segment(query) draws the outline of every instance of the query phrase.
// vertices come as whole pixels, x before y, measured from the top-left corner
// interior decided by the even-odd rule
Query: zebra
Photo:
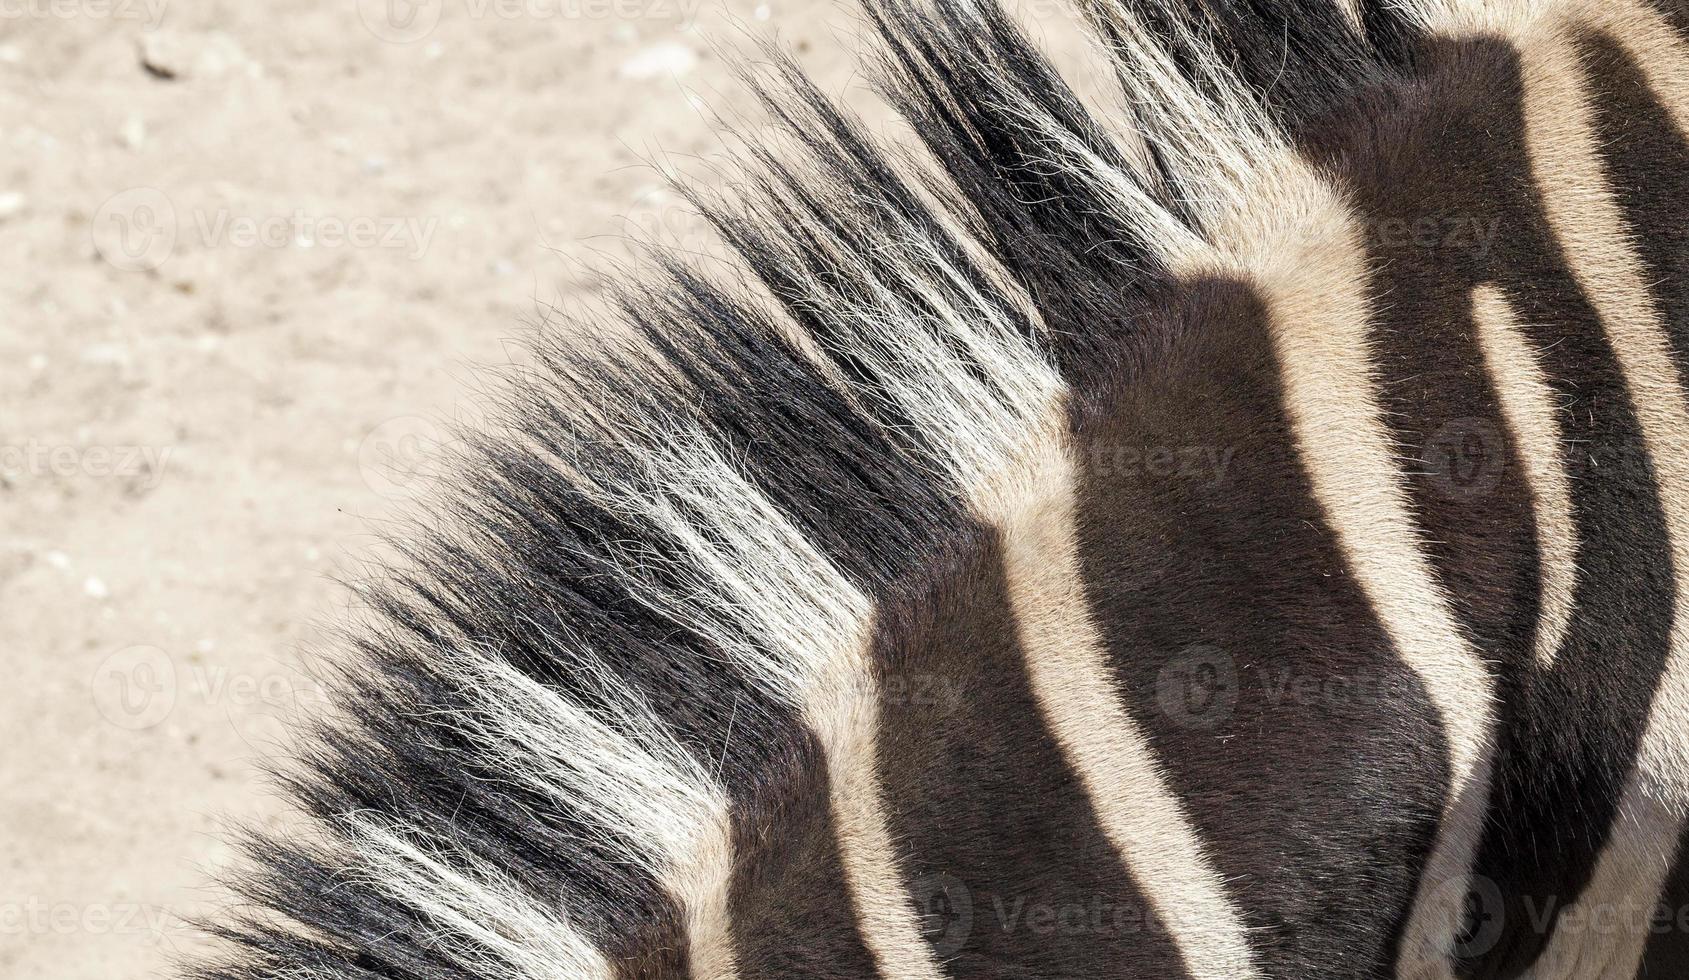
[[[209,926],[227,952],[189,969],[202,980],[891,978],[1584,978],[1689,976],[1689,852],[1689,324],[1689,5],[1677,0],[1081,0],[1079,10],[1118,92],[1101,100],[1069,84],[995,0],[863,0],[874,84],[907,123],[907,140],[871,133],[776,50],[741,69],[782,133],[743,136],[732,189],[684,191],[738,259],[728,272],[661,252],[594,317],[540,332],[486,425],[464,435],[457,488],[432,501],[361,595],[371,615],[350,628],[334,709],[310,729],[284,783],[305,824],[248,839],[237,904]]]

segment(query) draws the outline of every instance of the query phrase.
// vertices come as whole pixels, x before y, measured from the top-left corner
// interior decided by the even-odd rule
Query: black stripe
[[[1358,0],[1364,35],[1383,59],[1400,69],[1406,70],[1413,64],[1417,48],[1425,36],[1424,31],[1395,0]]]
[[[1128,369],[1081,414],[1080,536],[1085,580],[1116,675],[1244,918],[1265,975],[1330,979],[1385,975],[1393,961],[1391,924],[1412,902],[1416,868],[1431,843],[1448,781],[1445,739],[1427,694],[1373,614],[1313,496],[1286,410],[1266,307],[1243,284],[1191,282],[1169,304],[1173,311],[1146,336],[1139,368]]]
[[[1646,6],[1656,10],[1664,16],[1669,24],[1681,35],[1689,37],[1689,0],[1644,0]]]
[[[1348,100],[1355,90],[1382,78],[1386,67],[1334,0],[1179,0],[1169,5],[1139,1],[1135,5],[1143,11],[1147,24],[1161,36],[1175,36],[1180,24],[1204,37],[1286,131],[1295,132],[1310,118]]]
[[[1145,240],[1143,229],[1120,219],[1112,202],[1098,191],[1095,179],[1085,179],[1052,162],[1049,138],[1028,128],[1019,105],[1035,105],[1076,144],[1121,174],[1134,172],[1128,155],[1090,114],[1045,57],[997,3],[965,4],[944,0],[929,5],[901,0],[869,0],[864,7],[886,51],[878,67],[878,83],[955,186],[941,192],[976,240],[1018,281],[1037,307],[1047,329],[1051,353],[1064,375],[1078,384],[1114,353],[1119,338],[1129,333],[1146,292],[1168,277],[1155,242]],[[1171,195],[1166,203],[1175,210],[1183,206]]]
[[[956,978],[1138,976],[1177,979],[1186,975],[1172,939],[1156,918],[1096,819],[1082,785],[1055,741],[1032,693],[996,537],[987,535],[979,552],[932,584],[930,593],[879,623],[876,646],[882,669],[880,763],[893,838],[899,842],[905,876],[925,918],[925,933],[936,958]]]
[[[1502,671],[1504,701],[1531,654],[1539,604],[1538,548],[1530,490],[1480,346],[1472,310],[1473,288],[1503,275],[1493,256],[1499,235],[1516,233],[1517,220],[1490,205],[1497,199],[1498,171],[1491,147],[1480,139],[1452,139],[1445,119],[1473,110],[1457,78],[1437,73],[1422,81],[1415,98],[1388,106],[1390,125],[1384,139],[1354,153],[1336,153],[1319,160],[1333,169],[1364,235],[1372,317],[1369,335],[1379,403],[1391,435],[1411,509],[1436,578],[1478,650]],[[1460,77],[1484,76],[1493,65],[1465,64]]]
[[[789,980],[794,977],[845,980],[878,977],[877,968],[861,934],[846,881],[829,801],[827,759],[813,739],[784,755],[764,771],[770,791],[760,804],[744,810],[750,816],[735,823],[736,870],[730,888],[729,907],[739,975],[746,980]]]

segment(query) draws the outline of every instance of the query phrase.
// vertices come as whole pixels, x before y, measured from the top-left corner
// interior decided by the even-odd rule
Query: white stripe
[[[835,831],[859,926],[883,976],[897,980],[939,980],[944,976],[918,926],[918,919],[896,863],[876,761],[875,744],[879,721],[877,687],[863,670],[844,690],[818,695],[806,717],[827,745],[831,802]]]
[[[1440,716],[1450,753],[1449,798],[1401,949],[1399,967],[1404,976],[1443,976],[1463,908],[1464,884],[1481,832],[1489,782],[1492,679],[1479,654],[1466,639],[1433,572],[1404,494],[1402,477],[1377,394],[1371,358],[1364,249],[1352,218],[1334,201],[1322,216],[1328,227],[1306,237],[1324,255],[1302,255],[1289,282],[1267,281],[1265,290],[1292,423],[1315,494],[1359,584],[1403,660],[1419,675]]]
[[[1578,542],[1573,513],[1570,481],[1566,470],[1554,394],[1541,368],[1538,355],[1519,327],[1512,307],[1500,289],[1488,284],[1477,287],[1472,295],[1474,321],[1486,368],[1496,390],[1502,411],[1532,497],[1540,573],[1540,607],[1534,646],[1537,667],[1551,668],[1569,629],[1575,600]]]
[[[1004,543],[1005,572],[1034,695],[1066,758],[1080,778],[1102,828],[1161,921],[1168,926],[1190,975],[1197,980],[1247,980],[1257,976],[1240,915],[1226,896],[1220,874],[1202,850],[1196,830],[1164,776],[1146,738],[1126,711],[1093,622],[1080,569],[1075,520],[1074,463],[1063,447],[1032,463],[1022,508],[997,516]]]
[[[1287,154],[1264,179],[1258,207],[1233,215],[1221,240],[1228,249],[1208,270],[1198,264],[1190,273],[1241,274],[1256,283],[1267,305],[1291,424],[1315,495],[1364,594],[1404,662],[1418,675],[1437,711],[1449,749],[1450,785],[1442,820],[1401,949],[1398,970],[1411,977],[1449,977],[1449,954],[1460,924],[1471,858],[1481,835],[1490,782],[1493,681],[1481,655],[1464,634],[1434,574],[1408,504],[1394,446],[1377,399],[1371,352],[1368,271],[1358,223],[1330,186]]]

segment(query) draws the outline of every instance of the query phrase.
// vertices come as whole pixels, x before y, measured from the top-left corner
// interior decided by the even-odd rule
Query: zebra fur
[[[691,198],[742,260],[738,274],[711,275],[667,257],[614,301],[623,334],[569,323],[535,340],[532,367],[512,373],[492,426],[467,436],[459,488],[398,541],[394,571],[365,589],[372,620],[353,629],[335,712],[310,733],[290,789],[313,829],[252,839],[240,906],[213,928],[232,952],[191,972],[204,980],[1132,977],[1669,977],[1689,975],[1689,930],[1590,926],[1598,913],[1689,907],[1689,864],[1679,854],[1689,791],[1689,252],[1671,217],[1689,213],[1689,7],[1663,0],[1083,0],[1083,11],[1124,94],[1119,120],[1089,111],[1001,8],[978,0],[865,0],[877,83],[923,144],[922,163],[891,154],[781,57],[745,73],[792,145],[745,142],[742,192]],[[1405,242],[1389,231],[1406,219],[1495,221],[1485,249]],[[1430,458],[1441,433],[1479,440],[1490,485],[1467,493]],[[1208,484],[1143,460],[1163,449],[1227,453]],[[1178,699],[1189,672],[1218,671],[1225,710],[1209,715]],[[1345,694],[1285,701],[1278,674]]]

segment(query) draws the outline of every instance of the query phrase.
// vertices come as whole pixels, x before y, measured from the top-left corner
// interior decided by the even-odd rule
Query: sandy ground
[[[704,233],[643,162],[651,153],[710,154],[717,146],[697,101],[730,107],[732,86],[711,39],[777,31],[834,91],[871,106],[844,48],[853,15],[816,0],[422,0],[0,0],[0,504],[0,979],[115,980],[161,976],[200,943],[183,922],[219,901],[207,882],[232,856],[218,829],[227,822],[273,820],[279,806],[258,773],[293,715],[319,699],[299,666],[347,601],[337,581],[368,549],[374,526],[423,484],[438,421],[467,411],[472,365],[496,361],[546,306],[590,295],[603,282],[588,266],[595,254],[628,255],[628,233],[698,246]]]

